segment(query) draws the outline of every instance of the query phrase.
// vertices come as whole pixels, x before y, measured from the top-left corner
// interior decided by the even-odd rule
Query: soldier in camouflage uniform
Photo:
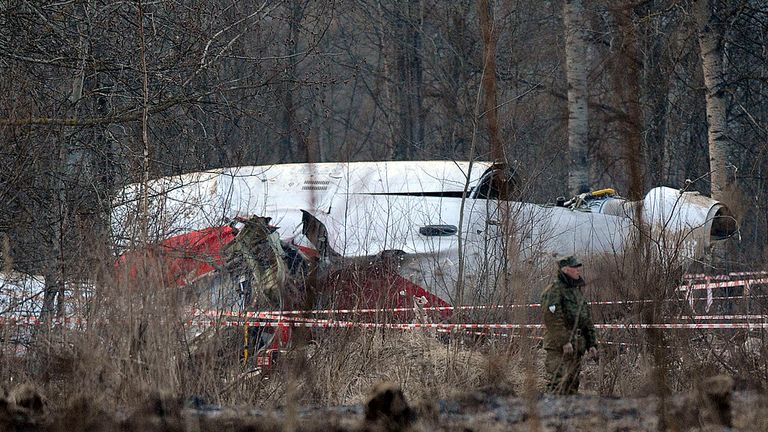
[[[578,390],[582,356],[587,353],[589,357],[597,358],[597,342],[589,306],[580,289],[585,284],[580,274],[582,263],[573,255],[558,260],[558,273],[556,279],[542,292],[541,305],[545,328],[544,345],[546,355],[547,391],[558,394],[576,394]]]

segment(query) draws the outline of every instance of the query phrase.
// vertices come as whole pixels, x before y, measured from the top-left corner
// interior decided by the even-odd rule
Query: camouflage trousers
[[[568,355],[563,354],[562,350],[546,350],[546,355],[545,362],[547,385],[547,392],[557,394],[564,395],[577,394],[579,386],[579,378],[581,370],[581,356],[575,353]]]

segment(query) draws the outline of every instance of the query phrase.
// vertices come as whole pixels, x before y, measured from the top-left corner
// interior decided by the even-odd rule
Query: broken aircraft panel
[[[637,235],[639,226],[650,227],[647,234],[656,245],[661,259],[686,261],[704,256],[713,243],[733,235],[739,229],[726,206],[700,194],[663,187],[653,188],[642,201],[630,202],[606,191],[580,195],[561,205],[542,205],[510,200],[514,181],[502,165],[485,162],[427,161],[400,161],[270,165],[229,168],[156,179],[148,185],[151,206],[150,231],[160,243],[206,229],[226,226],[227,221],[259,215],[270,217],[282,242],[317,252],[324,257],[363,258],[400,250],[398,272],[403,279],[449,303],[456,303],[459,278],[474,288],[462,301],[485,301],[511,260],[529,265],[549,265],[552,255],[575,254],[599,257],[623,252]],[[116,198],[112,223],[116,239],[122,247],[130,247],[130,238],[136,238],[138,201],[142,185],[135,184],[125,187]]]

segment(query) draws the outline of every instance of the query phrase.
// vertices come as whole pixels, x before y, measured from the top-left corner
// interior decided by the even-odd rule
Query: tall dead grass
[[[185,309],[190,300],[188,289],[169,286],[156,258],[147,255],[130,278],[105,271],[86,307],[81,311],[88,324],[75,328],[63,327],[39,328],[25,353],[0,357],[0,373],[7,388],[24,381],[41,388],[53,406],[65,406],[69,401],[85,398],[117,412],[133,408],[149,394],[164,394],[193,405],[258,406],[336,405],[358,403],[375,383],[384,380],[399,384],[409,400],[429,403],[465,392],[486,391],[524,396],[534,401],[543,390],[543,354],[538,345],[539,332],[497,331],[492,334],[442,333],[420,330],[331,329],[309,332],[304,341],[297,340],[271,370],[255,371],[242,365],[242,328],[211,328],[202,339],[186,323]],[[763,387],[768,377],[764,333],[730,331],[666,331],[661,341],[651,339],[658,334],[637,330],[599,331],[602,342],[600,363],[584,363],[582,393],[622,396],[648,395],[658,391],[659,376],[670,391],[688,390],[710,375],[726,372],[736,378],[737,386]],[[683,314],[679,303],[662,301],[672,299],[681,274],[680,267],[666,268],[646,255],[626,253],[607,262],[596,259],[585,264],[586,294],[590,300],[657,300],[651,303],[634,303],[592,309],[595,322],[661,322]],[[524,304],[537,299],[547,280],[557,270],[553,267],[522,271],[516,267],[505,275],[506,287],[495,302]],[[532,308],[473,311],[460,317],[472,322],[540,323],[539,314]],[[395,321],[395,317],[381,317],[382,321]]]

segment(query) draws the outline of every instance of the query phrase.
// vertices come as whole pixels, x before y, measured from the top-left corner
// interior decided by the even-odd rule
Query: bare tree
[[[630,2],[622,2],[615,5],[612,10],[613,15],[616,21],[619,38],[614,54],[615,65],[611,75],[613,83],[614,94],[619,108],[617,115],[619,122],[621,140],[623,141],[622,154],[628,185],[628,196],[632,199],[642,199],[645,185],[645,166],[643,146],[642,119],[642,112],[640,102],[641,89],[640,84],[641,63],[638,48],[638,36],[637,23],[633,20],[634,12]]]
[[[490,142],[491,158],[494,162],[506,162],[503,143],[500,136],[497,110],[496,64],[496,42],[498,37],[496,33],[492,6],[488,0],[477,0],[477,6],[483,42],[482,83],[484,98],[484,110],[481,117],[486,117],[488,136]]]
[[[589,190],[589,179],[588,138],[589,133],[588,114],[588,97],[587,74],[588,64],[587,53],[585,9],[582,0],[565,0],[563,4],[563,18],[565,33],[565,47],[566,71],[568,86],[568,151],[569,155],[568,178],[568,188],[571,195],[576,195]]]
[[[424,86],[423,82],[422,49],[422,38],[425,5],[423,0],[406,0],[394,5],[393,9],[395,30],[395,64],[397,76],[397,87],[400,136],[394,154],[395,159],[411,159],[419,148],[423,148],[425,131],[424,120],[423,96]]]
[[[706,96],[707,130],[712,197],[719,200],[727,199],[726,193],[734,178],[729,175],[729,165],[731,152],[729,138],[727,131],[727,101],[725,95],[722,22],[718,12],[721,0],[700,0],[694,2],[694,14],[698,27],[698,36]]]

